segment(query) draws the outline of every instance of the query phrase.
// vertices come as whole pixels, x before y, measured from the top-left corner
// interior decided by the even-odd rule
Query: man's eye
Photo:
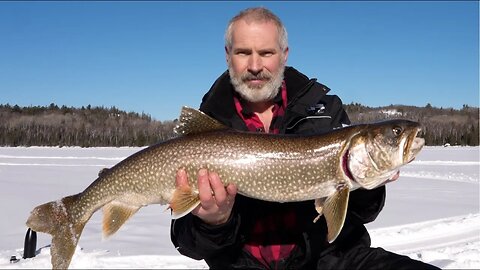
[[[237,54],[236,55],[244,56],[248,55],[248,52],[243,51],[239,51],[235,53]]]

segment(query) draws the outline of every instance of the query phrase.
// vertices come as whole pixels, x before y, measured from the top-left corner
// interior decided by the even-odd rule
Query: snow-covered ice
[[[372,237],[372,244],[443,268],[452,269],[465,268],[480,269],[479,170],[480,169],[479,147],[425,147],[415,161],[403,168],[399,179],[387,185],[387,201],[384,209],[375,222],[367,225]],[[51,239],[49,235],[38,233],[37,257],[10,264],[10,256],[22,257],[24,236],[27,229],[25,223],[31,210],[37,205],[80,192],[95,179],[100,169],[109,167],[142,148],[16,147],[0,147],[0,208],[1,212],[0,231],[0,268],[51,268],[49,246]],[[81,237],[70,268],[207,268],[206,263],[179,255],[169,240],[170,215],[165,206],[152,205],[142,209],[114,235],[103,241],[101,231],[101,211],[96,212],[87,224]]]

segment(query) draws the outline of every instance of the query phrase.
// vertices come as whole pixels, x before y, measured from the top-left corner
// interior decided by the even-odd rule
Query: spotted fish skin
[[[217,172],[225,185],[232,182],[236,185],[240,194],[262,200],[280,202],[315,200],[315,206],[320,215],[325,215],[329,232],[328,239],[333,242],[343,226],[350,191],[360,187],[373,188],[386,182],[397,172],[399,167],[411,161],[425,142],[416,136],[420,129],[418,123],[405,120],[400,120],[368,125],[360,125],[339,129],[326,134],[309,136],[260,134],[233,131],[211,118],[196,110],[184,107],[180,117],[180,123],[176,130],[178,137],[152,146],[135,153],[111,168],[101,172],[98,178],[81,193],[38,206],[32,212],[26,225],[36,231],[52,234],[52,268],[68,268],[82,230],[94,212],[103,207],[103,234],[108,236],[114,233],[134,214],[142,207],[151,204],[169,204],[173,211],[173,218],[179,218],[188,213],[199,204],[195,175],[201,167]],[[190,187],[175,187],[175,175],[180,168],[184,168],[189,175]],[[398,137],[390,134],[394,128],[401,128],[402,132]],[[379,150],[390,154],[377,155]]]

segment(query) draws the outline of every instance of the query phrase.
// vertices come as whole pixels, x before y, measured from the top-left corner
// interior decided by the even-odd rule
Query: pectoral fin
[[[103,233],[104,237],[108,237],[113,234],[132,216],[138,211],[140,207],[135,206],[116,201],[112,201],[104,206],[103,209],[104,214],[103,217]]]
[[[327,238],[330,244],[336,239],[340,232],[344,224],[346,214],[348,205],[349,193],[350,189],[346,186],[340,186],[334,194],[326,199],[323,208],[323,213],[325,217],[328,229]]]
[[[182,187],[177,187],[173,195],[170,203],[170,207],[172,210],[172,218],[177,219],[182,217],[188,214],[200,204],[200,200],[198,194],[192,190],[189,186],[180,186]]]
[[[323,214],[323,208],[326,200],[325,196],[324,198],[320,198],[315,200],[315,208],[318,214],[319,214],[313,221],[315,224],[318,221]]]

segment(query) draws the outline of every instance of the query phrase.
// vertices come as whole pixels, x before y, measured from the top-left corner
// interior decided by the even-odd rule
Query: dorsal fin
[[[178,125],[174,128],[174,132],[178,135],[185,135],[198,133],[216,130],[224,130],[229,128],[223,124],[200,111],[189,107],[183,106],[181,112]]]

